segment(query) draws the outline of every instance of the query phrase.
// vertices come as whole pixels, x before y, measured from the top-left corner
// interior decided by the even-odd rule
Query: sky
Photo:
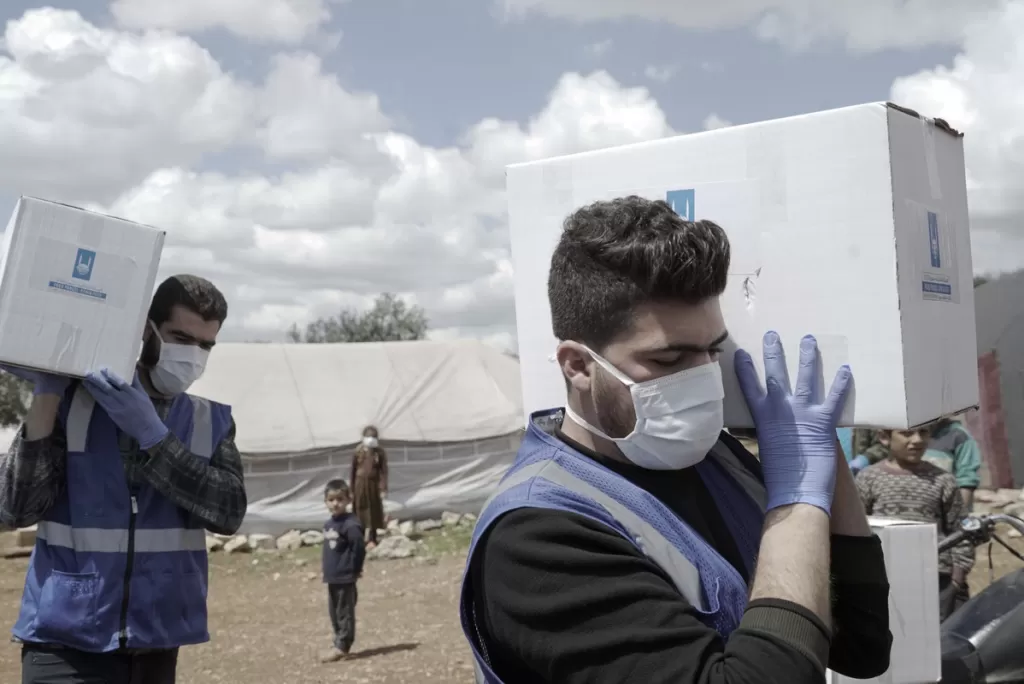
[[[348,308],[367,308],[380,292],[392,292],[425,309],[435,338],[475,337],[515,351],[515,320],[503,169],[511,163],[873,101],[892,100],[964,130],[975,272],[990,274],[1024,267],[1024,21],[1024,0],[860,0],[856,3],[813,0],[294,0],[67,0],[46,5],[24,0],[6,0],[0,58],[0,214],[8,214],[22,193],[67,202],[167,229],[161,276],[187,271],[208,277],[224,290],[232,310],[222,336],[228,340],[283,340],[287,328]]]

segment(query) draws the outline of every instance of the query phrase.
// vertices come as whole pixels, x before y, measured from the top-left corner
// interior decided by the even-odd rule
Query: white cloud
[[[713,130],[732,126],[733,124],[714,113],[710,113],[703,121],[702,126],[704,130]]]
[[[337,155],[356,156],[371,154],[375,149],[372,144],[364,141],[367,134],[385,132],[391,127],[391,121],[381,110],[377,95],[365,93],[351,93],[342,88],[335,76],[324,73],[320,58],[308,53],[277,55],[260,96],[260,110],[265,119],[258,135],[270,156],[279,159],[317,160]]]
[[[0,147],[3,151],[0,178],[4,187],[27,193],[43,193],[69,199],[105,199],[161,166],[194,164],[204,153],[230,145],[250,127],[255,94],[251,87],[228,76],[208,52],[188,38],[167,34],[131,34],[97,28],[75,12],[45,8],[30,11],[7,24],[3,42],[10,57],[0,54]]]
[[[111,11],[118,24],[129,29],[157,28],[187,33],[198,33],[220,28],[250,40],[274,43],[297,44],[316,35],[331,19],[330,5],[339,0],[112,0]]]
[[[288,326],[350,306],[367,306],[379,291],[392,291],[426,308],[437,336],[469,334],[513,347],[514,317],[504,199],[504,167],[507,163],[662,137],[676,133],[646,87],[625,87],[605,72],[564,74],[553,87],[543,108],[523,123],[488,117],[471,126],[451,147],[431,147],[397,130],[374,94],[348,91],[311,53],[289,52],[273,58],[267,76],[250,83],[230,74],[195,40],[165,32],[137,32],[97,28],[76,13],[42,8],[8,23],[0,68],[0,182],[13,191],[89,204],[169,230],[163,273],[193,271],[221,283],[233,303],[229,329],[234,339],[278,339]],[[1002,16],[968,25],[962,54],[952,66],[906,77],[892,87],[895,100],[966,129],[976,264],[980,270],[1016,267],[1024,256],[1024,100],[1016,94],[1024,76],[1024,57],[1015,37],[1024,33],[1022,2],[1015,2]],[[217,168],[240,149],[246,170]],[[728,123],[712,113],[704,122],[706,128]]]
[[[648,79],[663,83],[670,81],[677,74],[678,67],[674,65],[649,65],[644,69],[644,74]]]
[[[962,37],[964,26],[1002,6],[1006,0],[865,0],[841,2],[818,0],[732,0],[728,2],[708,2],[704,0],[513,0],[495,0],[511,18],[537,12],[571,20],[594,21],[636,17],[660,22],[667,21],[688,29],[709,30],[749,27],[760,37],[800,49],[820,40],[841,39],[852,49],[866,51],[890,48],[912,48],[935,44],[957,44]]]
[[[983,22],[975,22],[968,27],[961,52],[950,67],[939,67],[899,79],[892,86],[892,101],[915,109],[926,115],[945,119],[964,133],[975,270],[984,272],[1024,267],[1024,98],[1019,85],[1024,82],[1024,44],[1019,39],[1024,33],[1024,1],[1008,3],[1004,11]]]
[[[250,84],[230,74],[193,39],[169,33],[98,28],[73,11],[33,10],[8,24],[5,43],[11,57],[0,56],[0,178],[10,189],[83,204],[168,230],[162,273],[189,271],[208,276],[224,288],[233,306],[227,332],[235,339],[279,339],[290,325],[351,306],[365,306],[385,290],[425,307],[437,334],[471,334],[513,349],[514,313],[504,198],[505,163],[649,139],[673,133],[664,114],[645,88],[625,88],[604,72],[564,75],[555,85],[544,108],[523,124],[491,117],[469,128],[456,146],[431,147],[393,129],[375,94],[349,92],[312,53],[290,52],[273,57],[266,77]],[[210,165],[233,157],[247,159],[247,170],[223,170]],[[199,31],[200,25],[176,23],[164,16],[150,17],[149,24]]]

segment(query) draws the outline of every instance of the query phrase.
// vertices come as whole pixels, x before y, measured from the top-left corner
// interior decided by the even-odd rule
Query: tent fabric
[[[255,457],[261,454],[304,451],[355,443],[365,425],[376,425],[385,441],[430,443],[468,441],[509,434],[522,428],[522,401],[517,360],[477,340],[340,344],[293,344],[221,343],[213,350],[206,372],[191,390],[194,394],[231,405],[237,426],[236,444],[243,453]]]
[[[291,529],[319,528],[326,515],[323,500],[324,485],[332,478],[349,479],[351,457],[365,425],[376,425],[389,456],[390,490],[384,506],[391,515],[407,520],[433,517],[444,511],[477,512],[514,459],[523,428],[521,390],[518,360],[476,340],[345,344],[219,344],[212,353],[206,373],[191,391],[195,394],[231,405],[237,429],[236,442],[243,456],[249,505],[242,532],[278,534]]]
[[[389,492],[384,502],[386,512],[395,518],[416,520],[435,517],[446,511],[477,513],[514,460],[522,434],[521,430],[509,435],[469,442],[404,445],[383,444],[389,456]],[[327,515],[323,501],[324,486],[332,478],[348,479],[354,444],[343,447],[322,449],[262,459],[247,459],[245,479],[250,503],[242,530],[246,533],[280,534],[290,529],[318,529]]]

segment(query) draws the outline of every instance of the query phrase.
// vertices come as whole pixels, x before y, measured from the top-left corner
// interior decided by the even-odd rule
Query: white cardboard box
[[[7,227],[0,273],[0,362],[80,377],[103,366],[131,379],[141,346],[141,338],[165,238],[165,231],[61,204],[22,196]]]
[[[558,342],[552,334],[546,287],[551,256],[567,214],[588,203],[632,194],[669,201],[686,218],[715,220],[728,232],[732,248],[732,267],[722,306],[733,343],[750,351],[761,373],[762,335],[776,329],[785,343],[792,378],[796,375],[799,339],[810,332],[818,338],[826,385],[844,362],[852,366],[856,385],[840,424],[897,428],[914,426],[977,405],[978,390],[972,270],[962,137],[947,127],[891,105],[876,103],[511,166],[506,170],[519,348],[526,413],[565,404],[565,385],[558,367],[549,360]],[[731,348],[721,358],[726,386],[726,427],[753,426],[733,373]]]
[[[882,542],[890,588],[890,630],[893,636],[890,669],[882,676],[866,680],[853,679],[829,672],[829,684],[923,684],[937,682],[941,675],[941,648],[940,644],[937,533],[934,525],[881,518],[870,518],[870,524]]]

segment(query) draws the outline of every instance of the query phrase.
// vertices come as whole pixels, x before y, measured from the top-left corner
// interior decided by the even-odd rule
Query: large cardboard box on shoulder
[[[761,374],[762,335],[776,329],[785,343],[791,377],[796,377],[799,340],[808,332],[818,338],[825,384],[830,384],[841,364],[851,365],[856,383],[840,424],[906,429],[978,404],[978,390],[972,270],[962,135],[943,124],[890,104],[877,103],[510,166],[507,181],[519,349],[526,413],[564,404],[566,388],[558,367],[549,360],[557,343],[552,333],[546,287],[551,257],[565,217],[581,205],[631,194],[668,201],[678,213],[691,220],[710,219],[722,226],[731,238],[732,260],[728,287],[721,300],[732,343],[750,351]],[[726,427],[753,426],[735,379],[731,348],[720,358],[726,385]]]
[[[917,523],[885,518],[870,518],[871,529],[881,538],[890,588],[889,611],[890,631],[893,637],[889,670],[880,677],[866,680],[853,679],[829,672],[829,684],[854,684],[866,682],[876,684],[923,684],[939,681],[941,674],[941,642],[940,644],[937,533],[935,524]]]
[[[165,238],[165,231],[66,205],[23,196],[18,202],[5,233],[3,259],[0,263],[0,362],[77,377],[105,366],[127,379],[132,377],[141,345],[141,338]]]

